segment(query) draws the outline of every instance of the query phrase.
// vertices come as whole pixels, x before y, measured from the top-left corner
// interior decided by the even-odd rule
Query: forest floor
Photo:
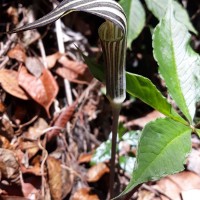
[[[60,22],[34,30],[27,31],[22,33],[6,34],[0,36],[0,179],[0,199],[12,200],[25,199],[39,199],[101,200],[105,200],[108,193],[109,167],[110,153],[109,155],[110,142],[109,138],[112,124],[112,114],[110,106],[105,94],[105,86],[92,76],[79,51],[76,46],[86,55],[92,58],[99,63],[103,62],[100,45],[98,38],[98,28],[103,20],[88,14],[82,13],[73,13],[63,18]],[[119,142],[118,156],[120,160],[116,168],[116,176],[115,195],[119,194],[129,182],[134,164],[138,139],[142,129],[148,122],[164,116],[141,102],[128,96],[123,105],[119,120],[121,134],[126,133],[126,139]],[[164,178],[159,181],[142,184],[130,199],[145,200],[191,200],[200,199],[200,141],[197,135],[192,135],[192,150],[185,165],[185,171]],[[0,6],[0,31],[10,30],[15,26],[33,21],[52,10],[52,2],[47,0],[24,1],[4,0]],[[156,63],[153,58],[151,43],[151,35],[149,27],[145,27],[142,34],[133,44],[132,50],[127,51],[127,70],[148,77],[166,96],[166,88],[158,75]],[[200,33],[200,17],[198,8],[189,10],[190,15],[194,17],[196,28]],[[196,52],[200,52],[200,40],[197,36],[193,40]],[[146,45],[145,49],[141,47],[141,43]]]

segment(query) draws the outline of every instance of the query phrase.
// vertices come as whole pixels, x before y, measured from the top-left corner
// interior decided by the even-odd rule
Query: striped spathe
[[[125,68],[126,48],[126,42],[127,26],[126,17],[122,8],[116,1],[112,0],[63,0],[56,8],[49,13],[43,17],[37,20],[32,23],[26,25],[15,29],[11,31],[11,33],[16,32],[23,31],[40,27],[51,23],[55,21],[61,17],[75,11],[80,11],[85,12],[96,15],[105,19],[107,21],[101,25],[99,29],[99,36],[101,41],[104,58],[106,66],[105,65],[106,79],[106,84],[107,96],[112,102],[116,104],[120,104],[124,101],[126,92]]]
[[[119,26],[122,31],[126,35],[127,30],[126,17],[121,6],[116,2],[113,0],[63,0],[56,8],[49,13],[43,17],[37,20],[32,23],[26,25],[15,29],[10,32],[16,32],[23,31],[40,27],[44,26],[51,23],[55,21],[61,17],[70,13],[74,11],[81,11],[93,14],[103,18],[107,20],[112,21],[115,25]]]

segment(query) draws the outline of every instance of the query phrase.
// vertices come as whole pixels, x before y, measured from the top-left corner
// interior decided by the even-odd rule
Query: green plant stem
[[[111,102],[113,116],[112,133],[112,144],[111,153],[110,170],[109,186],[110,194],[110,199],[114,197],[114,187],[115,171],[115,163],[116,147],[117,142],[118,126],[118,122],[119,116],[121,109],[121,104],[117,104],[113,102]]]

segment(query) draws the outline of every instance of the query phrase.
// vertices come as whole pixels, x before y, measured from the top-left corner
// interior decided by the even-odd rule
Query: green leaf
[[[199,103],[200,99],[200,55],[196,54],[190,46],[189,45],[188,50],[195,58],[196,56],[195,65],[195,69],[193,73],[194,81],[194,83],[196,91],[195,90],[196,94],[196,103]]]
[[[89,58],[82,53],[81,54],[83,57],[85,62],[89,68],[90,71],[95,78],[100,81],[105,83],[105,75],[103,66],[99,64],[95,63],[95,61]]]
[[[184,124],[188,124],[187,123],[173,108],[167,101],[166,99],[155,86],[149,79],[139,75],[127,72],[126,73],[126,82],[127,92],[132,96],[138,98],[153,108],[157,110],[165,115],[174,119],[175,120],[180,122]],[[89,58],[85,58],[84,56],[85,61],[94,77],[95,77],[102,82],[105,80],[103,74],[103,67],[101,67],[101,65],[96,64]]]
[[[139,75],[126,72],[126,82],[127,92],[132,96],[138,98],[147,104],[165,115],[174,119],[175,120],[180,122],[184,124],[188,123],[180,116],[178,114],[173,108],[167,101],[166,99],[155,86],[149,79]],[[104,82],[103,72],[103,68],[99,65],[94,63],[90,58],[85,59],[87,58],[84,57],[85,61],[94,77],[95,77],[102,82]]]
[[[139,142],[137,154],[135,167],[130,182],[124,191],[116,199],[126,194],[132,190],[136,186],[141,183],[154,180],[157,180],[167,175],[176,173],[184,169],[184,165],[186,157],[189,153],[191,149],[191,141],[190,136],[192,129],[188,126],[186,126],[169,118],[165,118],[163,119],[158,119],[155,121],[148,123],[142,131],[142,135]]]
[[[200,129],[195,129],[195,131],[198,135],[200,138]]]
[[[197,86],[196,81],[195,74],[199,74],[199,57],[191,48],[189,44],[190,35],[186,27],[175,19],[173,10],[172,6],[170,6],[164,18],[160,22],[155,29],[153,37],[154,56],[158,63],[160,72],[165,81],[168,88],[169,92],[176,103],[191,124],[195,113],[197,96],[199,86]]]
[[[145,0],[146,4],[148,8],[155,16],[156,17],[160,20],[163,18],[166,13],[168,5],[170,4],[171,0]],[[175,11],[175,16],[177,20],[185,25],[188,29],[189,30],[194,33],[197,34],[197,32],[190,21],[190,19],[187,12],[183,6],[178,3],[178,2],[173,0],[172,3],[174,7]]]
[[[123,8],[125,13],[127,17],[128,32],[127,35],[127,44],[128,48],[131,48],[131,44],[134,39],[136,39],[141,32],[144,27],[145,23],[145,11],[143,7],[143,6],[139,0],[122,0],[119,2]]]
[[[120,122],[118,125],[118,136],[120,141],[121,139],[126,132],[128,131],[126,127],[125,128],[124,123]]]
[[[126,73],[127,87],[127,92],[131,95],[138,98],[144,102],[152,107],[165,115],[185,124],[187,124],[187,122],[181,117],[178,114],[173,108],[167,101],[166,99],[155,86],[150,80],[142,76],[134,74],[128,73]]]

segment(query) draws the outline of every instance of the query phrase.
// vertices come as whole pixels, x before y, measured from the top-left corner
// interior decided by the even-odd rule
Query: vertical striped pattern
[[[104,57],[104,59],[106,63],[106,83],[107,95],[110,100],[117,104],[121,104],[125,99],[126,95],[126,90],[125,69],[125,64],[126,42],[126,38],[122,31],[119,27],[114,25],[112,22],[107,21],[101,25],[99,29],[99,34],[103,51]]]
[[[125,61],[126,43],[127,25],[126,21],[126,17],[122,8],[118,3],[113,0],[63,0],[57,7],[48,14],[32,23],[26,25],[22,27],[16,28],[10,32],[17,32],[32,29],[46,25],[55,21],[59,18],[74,11],[81,11],[93,14],[108,20],[104,23],[103,23],[99,29],[99,34],[101,41],[104,57],[106,64],[106,79],[107,97],[115,103],[119,104],[123,102],[125,98],[125,93],[126,89],[125,82]]]

